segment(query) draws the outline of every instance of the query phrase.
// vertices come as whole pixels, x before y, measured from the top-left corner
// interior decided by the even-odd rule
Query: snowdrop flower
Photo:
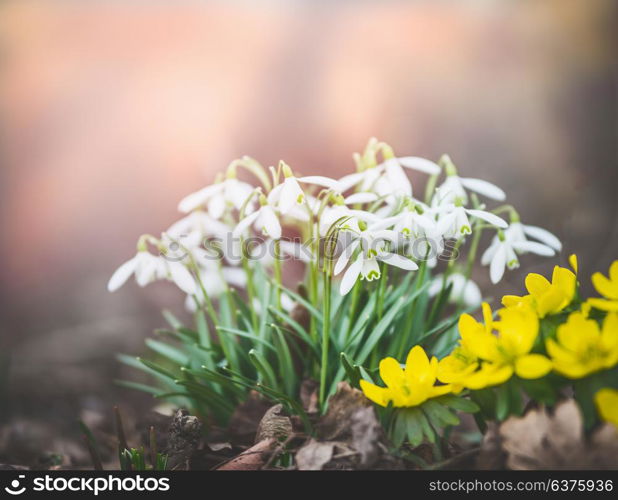
[[[485,180],[472,178],[463,178],[458,176],[456,168],[448,155],[443,155],[441,162],[445,164],[447,178],[440,187],[437,188],[436,197],[439,203],[450,203],[459,200],[465,205],[468,201],[468,196],[466,190],[472,191],[494,200],[503,201],[506,199],[506,195],[502,189],[495,185]]]
[[[199,272],[201,282],[209,298],[215,298],[221,296],[227,289],[229,285],[235,286],[239,288],[245,288],[247,279],[246,274],[242,268],[238,268],[226,266],[220,266],[216,263],[211,261],[206,267],[201,268]],[[193,313],[196,309],[196,300],[201,305],[205,303],[204,291],[199,287],[194,294],[187,295],[185,302],[185,308]]]
[[[225,180],[206,187],[196,192],[190,194],[181,200],[177,209],[185,214],[195,209],[206,205],[208,209],[208,213],[215,219],[220,219],[228,206],[232,206],[239,210],[241,209],[246,199],[250,196],[254,189],[250,184],[240,181],[234,177],[229,177]]]
[[[511,270],[519,267],[518,254],[533,253],[538,255],[550,257],[555,255],[555,252],[561,250],[561,243],[552,233],[536,226],[527,226],[522,224],[516,219],[506,230],[497,234],[490,245],[481,257],[481,265],[490,265],[490,280],[495,284],[501,280],[506,268]],[[526,237],[526,233],[542,242],[529,241]]]
[[[260,208],[255,211],[241,220],[233,231],[233,237],[237,239],[253,224],[255,228],[263,234],[274,239],[280,239],[282,232],[281,225],[273,208],[263,194],[260,194]]]
[[[375,191],[382,196],[391,196],[397,198],[404,196],[411,197],[413,193],[412,185],[404,169],[416,170],[431,175],[438,175],[442,169],[438,165],[431,161],[420,157],[407,157],[399,158],[393,157],[388,159],[376,168],[384,168],[384,175],[380,177],[376,183]]]
[[[437,229],[437,223],[423,211],[423,213],[418,212],[415,207],[414,202],[408,202],[405,206],[394,226],[394,230],[403,234],[408,237],[417,237],[429,233],[434,233]]]
[[[142,287],[154,281],[162,279],[167,279],[172,281],[182,290],[188,294],[194,294],[197,289],[194,277],[182,262],[169,261],[160,255],[154,255],[147,251],[144,244],[138,251],[134,257],[120,266],[113,274],[108,283],[108,291],[113,292],[120,288],[127,281],[130,276],[134,274],[137,284]]]
[[[478,209],[468,209],[461,206],[451,205],[447,205],[442,208],[443,213],[439,218],[437,225],[438,232],[446,238],[453,238],[458,239],[461,237],[472,233],[472,225],[469,220],[468,216],[471,216],[483,220],[496,227],[503,229],[508,227],[507,222],[493,213]]]
[[[276,200],[277,207],[282,214],[286,214],[294,205],[302,205],[305,199],[305,195],[299,184],[298,180],[293,174],[289,166],[285,162],[281,161],[282,169],[284,176],[284,182],[276,187],[269,196],[269,200],[271,203]]]
[[[202,245],[204,237],[213,236],[220,238],[224,238],[233,230],[230,226],[220,221],[215,219],[203,210],[195,210],[170,226],[165,233],[173,240],[178,240],[185,247],[191,249]]]
[[[449,303],[457,303],[461,302],[465,306],[471,308],[476,308],[480,306],[482,302],[482,294],[477,284],[473,281],[466,278],[463,274],[454,272],[448,276],[443,284],[444,276],[440,274],[433,279],[428,289],[428,293],[430,297],[436,296],[445,287],[452,286],[449,298]]]
[[[380,278],[381,274],[379,265],[379,261],[406,270],[418,270],[417,264],[410,259],[396,253],[388,252],[389,244],[398,242],[399,236],[395,231],[382,229],[380,225],[386,225],[390,223],[381,221],[355,235],[355,239],[351,244],[344,248],[334,267],[334,275],[338,275],[345,269],[357,247],[361,250],[355,261],[349,266],[342,279],[340,286],[340,292],[343,296],[348,293],[359,278],[369,281]]]

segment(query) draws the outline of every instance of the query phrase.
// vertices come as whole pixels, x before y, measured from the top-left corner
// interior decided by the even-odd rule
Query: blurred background
[[[178,199],[210,182],[232,159],[248,153],[268,166],[282,158],[301,173],[341,175],[352,170],[351,152],[361,150],[371,135],[390,143],[400,155],[420,155],[434,160],[447,151],[466,176],[486,178],[504,188],[525,222],[549,228],[563,240],[566,254],[577,252],[584,275],[605,268],[618,254],[617,194],[617,8],[613,0],[465,1],[278,1],[256,2],[171,1],[137,2],[5,0],[0,6],[0,222],[3,234],[0,246],[0,421],[0,459],[15,450],[27,455],[26,437],[37,439],[37,449],[78,454],[69,438],[79,416],[107,415],[113,402],[132,408],[150,404],[149,397],[116,387],[110,381],[126,375],[113,357],[116,352],[141,353],[144,338],[163,321],[159,312],[163,306],[182,312],[182,296],[165,282],[142,290],[132,283],[113,295],[106,292],[106,281],[118,265],[134,254],[136,238],[145,231],[156,234],[175,220]],[[526,256],[519,272],[508,273],[502,288],[521,292],[523,274],[532,271],[548,272],[556,261]],[[474,277],[492,295],[486,268]]]

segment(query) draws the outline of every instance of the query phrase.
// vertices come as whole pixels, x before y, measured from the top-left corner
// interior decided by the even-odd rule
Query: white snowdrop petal
[[[217,195],[211,197],[208,201],[207,206],[209,215],[215,219],[220,219],[223,215],[225,211],[225,200],[222,195]]]
[[[304,194],[297,180],[293,176],[285,179],[281,193],[278,207],[281,212],[285,214],[294,206],[301,203],[304,199]]]
[[[503,276],[505,271],[506,261],[506,248],[502,245],[496,252],[490,264],[490,279],[493,284],[497,284]]]
[[[391,193],[402,195],[412,196],[412,186],[407,176],[396,159],[390,159],[385,164],[385,172],[390,184]]]
[[[363,260],[360,256],[348,269],[343,276],[342,280],[340,284],[340,291],[341,295],[346,295],[352,288],[356,282],[359,276],[363,266]]]
[[[467,189],[492,199],[499,201],[503,201],[507,198],[505,192],[497,186],[485,180],[472,178],[460,178],[461,184]]]
[[[268,203],[272,206],[274,206],[279,202],[284,184],[279,184],[271,190],[267,197],[267,199]]]
[[[438,175],[441,170],[440,166],[432,161],[419,157],[409,156],[407,157],[401,157],[397,159],[403,167],[419,171],[431,175]]]
[[[413,270],[417,270],[418,266],[415,262],[408,258],[394,253],[385,253],[377,257],[378,259],[388,264],[402,269],[411,271]]]
[[[474,209],[465,209],[468,214],[486,221],[495,226],[504,229],[508,227],[508,223],[501,218],[496,215],[486,211]]]
[[[208,186],[196,192],[190,194],[185,197],[180,201],[178,206],[178,210],[182,212],[187,213],[196,208],[204,204],[208,199],[211,196],[222,189],[221,184],[213,184],[215,185]]]
[[[135,270],[136,266],[136,258],[134,257],[121,265],[113,274],[110,279],[108,283],[107,288],[109,292],[113,292],[120,288],[128,279]]]
[[[352,256],[353,256],[354,252],[360,243],[360,240],[357,239],[350,244],[346,246],[343,250],[341,254],[338,258],[335,264],[333,272],[335,276],[336,275],[340,274],[347,265]]]
[[[519,252],[529,252],[534,253],[538,255],[550,257],[555,255],[555,250],[552,248],[544,244],[530,241],[517,241],[512,243],[513,248]]]
[[[277,217],[271,207],[267,206],[263,206],[260,212],[260,222],[267,235],[276,240],[281,238],[282,230],[281,226]]]
[[[366,192],[358,192],[360,193],[355,193],[345,198],[344,202],[346,205],[370,203],[378,200],[378,196],[374,193]]]
[[[550,247],[557,251],[561,251],[562,245],[559,239],[553,234],[545,229],[536,226],[528,225],[522,225],[524,231],[528,236],[533,238]]]
[[[301,182],[312,184],[325,187],[333,190],[338,192],[342,192],[342,186],[339,181],[323,176],[305,176],[297,179]]]
[[[185,266],[179,262],[169,262],[168,267],[171,279],[181,290],[190,295],[197,293],[197,288],[195,280],[193,276]]]
[[[496,236],[490,245],[481,256],[481,265],[488,265],[491,261],[495,253],[498,249],[500,245],[499,239]]]
[[[482,302],[482,295],[480,290],[477,284],[473,280],[468,280],[464,287],[463,294],[463,301],[466,306],[475,308],[480,306]]]
[[[236,286],[240,288],[245,288],[247,281],[247,276],[244,270],[245,269],[227,266],[222,268],[222,274],[226,282],[231,285]]]
[[[338,181],[341,191],[344,192],[351,188],[362,181],[365,176],[365,172],[360,172],[356,173],[350,174],[339,179]]]
[[[239,222],[233,231],[232,236],[237,237],[241,236],[260,215],[263,209],[261,209],[247,216]]]

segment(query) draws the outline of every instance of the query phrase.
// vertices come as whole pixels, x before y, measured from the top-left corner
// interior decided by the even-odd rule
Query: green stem
[[[406,344],[409,343],[409,338],[411,334],[412,326],[414,320],[415,306],[416,299],[412,304],[409,305],[405,320],[400,342],[398,347],[396,359],[401,359],[403,356],[406,348]],[[418,285],[414,288],[417,289],[424,285],[427,266],[427,262],[426,258],[420,263],[418,274],[416,278]]]
[[[205,305],[206,305],[206,309],[216,329],[219,324],[219,320],[217,314],[215,310],[212,302],[206,290],[202,280],[199,272],[196,272],[195,275],[203,296]]]
[[[280,258],[280,241],[276,240],[274,243],[274,250],[275,256],[274,268],[275,278],[278,285],[276,292],[277,305],[278,309],[282,309],[281,299],[282,281],[282,266]]]
[[[330,333],[331,286],[332,279],[329,270],[325,270],[324,275],[324,288],[323,311],[322,347],[321,357],[320,378],[320,383],[319,398],[320,408],[324,410],[324,406],[326,394],[326,379],[328,368],[328,356]]]
[[[384,299],[388,278],[388,266],[385,262],[381,264],[382,268],[379,290],[378,289],[377,309],[378,321],[382,320],[383,311]]]
[[[348,318],[349,320],[345,336],[346,343],[351,332],[352,328],[354,324],[354,317],[355,317],[359,299],[361,287],[361,281],[357,280],[353,288],[352,293],[351,304],[349,313]]]
[[[255,290],[254,286],[253,273],[243,249],[241,250],[242,258],[241,256],[242,266],[244,271],[247,277],[247,292],[249,307],[251,314],[252,325],[254,330],[257,334],[259,327],[259,322],[256,311],[254,305]]]

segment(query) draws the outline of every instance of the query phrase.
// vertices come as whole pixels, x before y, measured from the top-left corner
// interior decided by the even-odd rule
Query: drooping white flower
[[[225,180],[206,187],[196,192],[190,194],[181,200],[178,206],[179,211],[186,213],[203,206],[207,206],[208,212],[210,216],[216,219],[220,219],[224,213],[227,206],[231,206],[240,211],[244,203],[255,189],[249,184],[232,177]]]
[[[243,235],[248,228],[252,225],[263,234],[274,239],[280,239],[282,232],[281,225],[275,211],[264,196],[260,194],[260,207],[255,211],[247,216],[239,222],[233,231],[232,235],[236,239]]]
[[[481,258],[481,265],[490,265],[490,280],[495,284],[501,280],[507,267],[510,270],[518,268],[519,264],[518,254],[533,253],[538,255],[550,257],[555,255],[555,252],[561,250],[561,243],[552,233],[536,226],[526,226],[516,221],[501,233],[495,235],[491,244],[483,254]],[[538,239],[545,243],[531,241],[526,238],[526,232],[530,232]]]
[[[440,204],[457,202],[458,200],[465,206],[468,202],[468,197],[467,190],[472,191],[488,198],[499,201],[505,201],[506,195],[502,189],[495,185],[487,181],[480,179],[459,177],[455,166],[447,155],[443,155],[441,160],[446,166],[446,179],[437,189],[432,201]]]
[[[120,288],[128,279],[131,275],[135,275],[136,283],[142,287],[154,281],[162,279],[167,279],[172,281],[182,290],[188,294],[194,294],[197,289],[194,277],[183,263],[179,262],[166,260],[162,255],[154,255],[146,250],[139,250],[134,257],[120,266],[113,274],[108,283],[108,291],[113,292]]]
[[[449,298],[450,303],[461,303],[466,307],[473,308],[480,307],[482,300],[482,295],[478,286],[474,281],[467,279],[463,274],[455,272],[447,276],[445,284],[443,282],[444,278],[442,274],[435,276],[428,289],[428,293],[430,297],[436,296],[445,287],[452,286]]]
[[[446,238],[453,238],[458,239],[468,234],[472,234],[472,225],[469,220],[468,216],[481,219],[498,228],[508,228],[508,223],[493,213],[478,209],[468,209],[462,206],[451,205],[442,206],[437,224],[437,231]]]
[[[381,228],[393,224],[393,220],[377,222],[358,233],[347,232],[352,235],[353,241],[345,247],[336,262],[333,271],[334,275],[338,275],[345,269],[356,250],[360,249],[359,254],[344,274],[340,286],[340,292],[343,296],[348,293],[359,278],[369,281],[380,278],[380,272],[379,261],[406,270],[414,270],[418,269],[417,263],[406,257],[389,251],[390,245],[397,246],[400,235],[394,231]]]
[[[191,249],[200,246],[206,237],[215,237],[223,239],[232,231],[232,228],[223,222],[212,217],[203,210],[195,210],[190,213],[170,226],[165,232],[170,238],[179,242],[185,247]]]

